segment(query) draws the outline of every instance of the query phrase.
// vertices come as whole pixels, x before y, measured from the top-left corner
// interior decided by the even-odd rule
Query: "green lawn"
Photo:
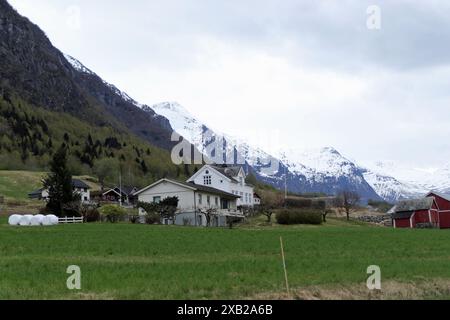
[[[369,265],[375,264],[381,266],[383,281],[393,280],[406,283],[425,282],[438,278],[450,279],[450,231],[432,230],[401,230],[345,224],[331,220],[330,225],[318,227],[242,227],[234,229],[206,229],[183,227],[122,224],[102,224],[62,225],[53,227],[23,228],[6,226],[6,219],[2,218],[0,228],[0,299],[73,299],[158,299],[251,298],[267,292],[284,292],[284,278],[280,254],[279,237],[283,235],[290,285],[294,290],[314,286],[352,285],[363,287],[367,278],[366,270]],[[70,265],[79,265],[82,272],[82,291],[74,292],[66,289],[66,268]]]

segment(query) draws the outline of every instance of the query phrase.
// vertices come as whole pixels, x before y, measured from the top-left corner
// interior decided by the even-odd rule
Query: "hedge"
[[[313,210],[310,209],[306,210],[282,210],[276,214],[276,219],[279,224],[287,225],[296,224],[309,224],[318,225],[322,224],[323,220],[322,212],[318,210]]]

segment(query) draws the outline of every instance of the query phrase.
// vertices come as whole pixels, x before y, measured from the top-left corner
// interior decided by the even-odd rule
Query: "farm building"
[[[82,202],[89,202],[90,200],[90,186],[81,180],[77,179],[72,179],[72,186],[73,192],[74,194],[78,194],[80,197]],[[43,200],[47,201],[49,197],[48,189],[42,188],[40,189],[39,189],[29,193],[28,196],[31,199]]]
[[[103,201],[113,202],[117,202],[117,203],[121,202],[127,205],[133,204],[135,199],[134,194],[134,193],[138,191],[138,188],[131,186],[117,186],[108,190],[102,194],[101,199]],[[122,193],[122,198],[121,196]]]
[[[418,199],[400,201],[390,212],[392,216],[393,224],[394,228],[412,228],[421,227],[450,228],[450,196],[434,192],[429,192],[424,198]]]
[[[239,196],[212,187],[167,179],[162,179],[157,182],[135,193],[139,202],[157,203],[168,197],[176,197],[179,199],[176,218],[175,221],[162,221],[163,224],[191,225],[198,226],[206,226],[206,219],[205,212],[210,209],[214,210],[211,222],[212,226],[226,226],[228,219],[240,218],[244,218],[243,214],[237,208],[237,200]],[[140,216],[145,215],[145,211],[140,207]]]

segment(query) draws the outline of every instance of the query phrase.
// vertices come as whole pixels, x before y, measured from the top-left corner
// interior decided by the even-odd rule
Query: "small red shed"
[[[392,217],[394,228],[404,228],[427,227],[439,227],[439,213],[437,204],[433,196],[419,199],[407,200],[400,201],[393,209]]]
[[[399,202],[390,212],[392,216],[393,225],[396,228],[434,227],[443,229],[450,228],[450,195],[443,194],[435,191],[431,191],[424,198],[411,200],[404,200]]]

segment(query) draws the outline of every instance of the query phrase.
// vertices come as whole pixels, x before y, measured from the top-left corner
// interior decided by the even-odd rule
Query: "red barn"
[[[431,197],[435,200],[439,214],[439,227],[443,229],[444,228],[450,228],[450,195],[442,194],[437,192],[431,191],[427,196],[427,197]]]
[[[404,200],[399,202],[392,210],[393,228],[408,228],[423,227],[446,228],[450,228],[450,196],[434,192],[430,192],[425,198],[410,200]]]

